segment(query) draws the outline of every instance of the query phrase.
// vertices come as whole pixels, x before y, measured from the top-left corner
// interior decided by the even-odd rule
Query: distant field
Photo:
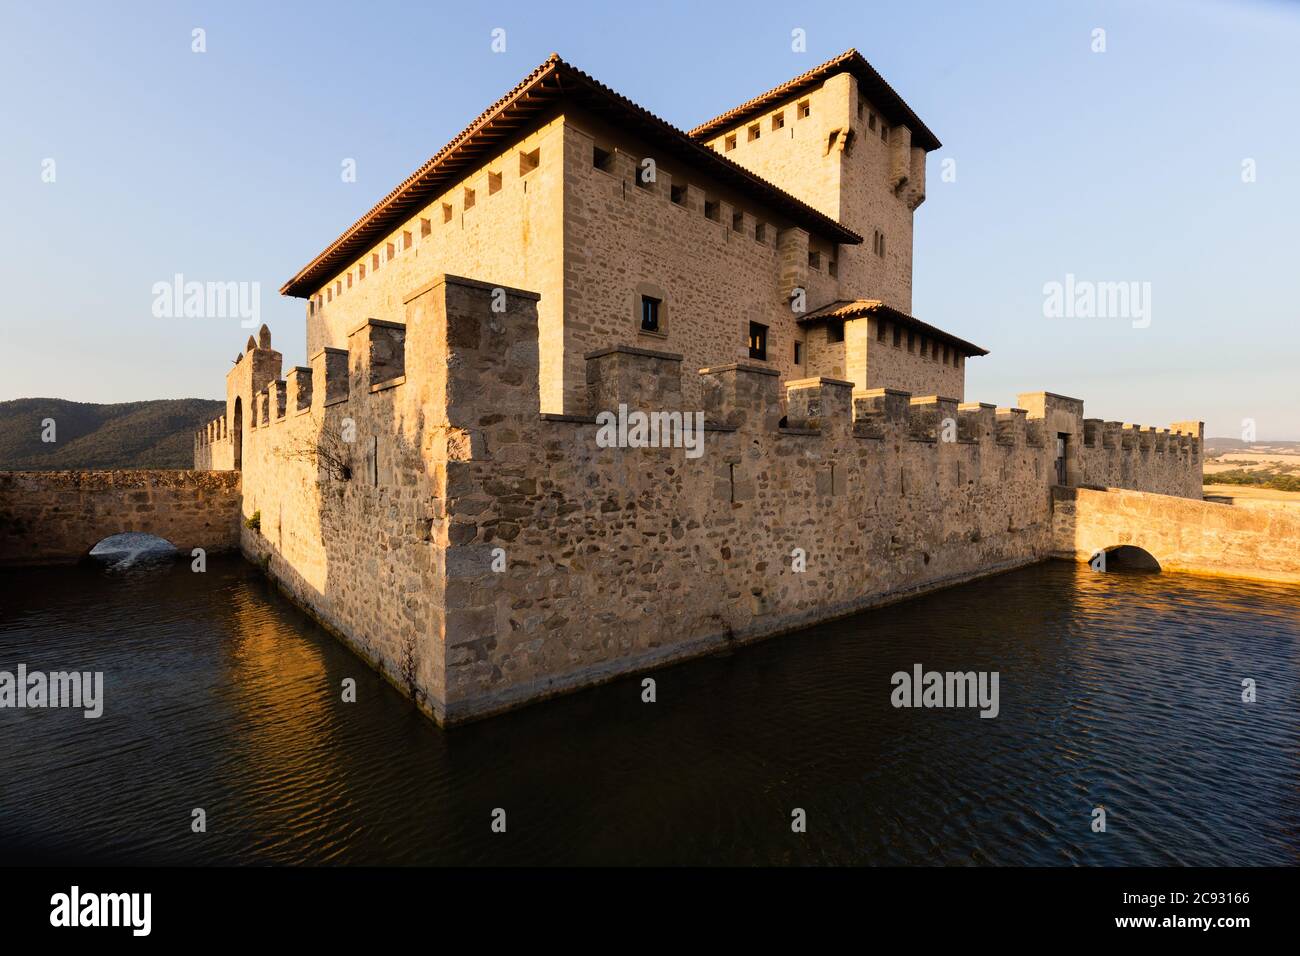
[[[1294,443],[1257,444],[1223,448],[1215,454],[1210,454],[1210,441],[1207,440],[1207,455],[1203,468],[1206,493],[1234,496],[1244,502],[1248,500],[1287,500],[1283,496],[1300,493],[1300,450],[1291,447]],[[1211,491],[1212,488],[1225,490]]]

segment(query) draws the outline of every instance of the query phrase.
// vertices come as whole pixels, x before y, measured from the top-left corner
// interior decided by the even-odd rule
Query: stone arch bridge
[[[142,532],[162,537],[184,552],[199,546],[210,552],[235,549],[239,546],[240,512],[240,473],[234,472],[163,470],[0,472],[0,566],[71,563],[81,560],[102,539],[121,532]]]
[[[1246,578],[1284,583],[1300,583],[1300,510],[1281,506],[1257,508],[1117,489],[1097,489],[1055,486],[1052,492],[1052,531],[1054,556],[1086,562],[1096,553],[1125,546],[1144,550],[1165,570]]]

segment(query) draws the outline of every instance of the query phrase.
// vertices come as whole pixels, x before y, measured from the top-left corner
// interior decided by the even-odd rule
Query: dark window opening
[[[793,360],[795,365],[799,365],[802,364],[802,343],[797,341],[793,343]]]
[[[648,296],[641,296],[641,331],[660,333],[660,306],[662,300]]]
[[[672,185],[670,191],[670,199],[674,204],[685,205],[686,201],[686,195],[687,187],[684,185]]]
[[[831,343],[840,343],[844,341],[844,321],[830,321],[827,326],[827,340]]]
[[[608,172],[613,172],[613,163],[614,157],[612,152],[601,148],[598,146],[593,146],[593,167]]]
[[[767,342],[768,326],[752,321],[749,324],[749,358],[766,362],[767,356]]]

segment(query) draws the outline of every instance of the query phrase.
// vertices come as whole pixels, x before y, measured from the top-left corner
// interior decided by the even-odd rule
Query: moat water
[[[206,575],[191,573],[188,561],[0,573],[0,671],[103,671],[105,713],[96,721],[75,710],[0,709],[0,858],[50,863],[815,864],[1251,865],[1300,863],[1300,590],[1169,574],[1105,573],[1052,562],[656,672],[657,703],[642,703],[640,679],[627,679],[452,731],[441,731],[239,559],[210,560]],[[919,663],[927,669],[999,672],[1000,713],[982,720],[974,709],[895,709],[890,675]],[[358,702],[342,703],[341,684],[356,678]],[[1106,833],[1092,832],[1093,809],[1106,808]],[[791,832],[793,809],[806,811],[807,832]],[[494,809],[506,810],[506,833],[491,831]],[[1255,681],[1257,701],[1242,703],[1242,680]],[[193,809],[206,813],[206,833],[192,833]]]

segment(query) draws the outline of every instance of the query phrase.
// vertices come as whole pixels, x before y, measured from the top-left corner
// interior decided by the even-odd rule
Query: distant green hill
[[[33,398],[0,402],[0,470],[110,469],[125,468],[190,468],[193,464],[193,431],[224,411],[224,401],[197,399],[158,400],[116,404],[89,404],[49,398]],[[44,419],[54,419],[56,442],[42,442]]]

